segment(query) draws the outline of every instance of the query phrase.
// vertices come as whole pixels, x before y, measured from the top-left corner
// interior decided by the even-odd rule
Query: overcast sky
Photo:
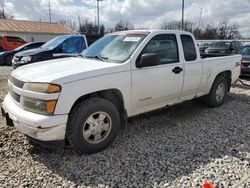
[[[100,4],[100,23],[104,24],[107,27],[112,27],[120,20],[129,20],[135,27],[148,28],[159,28],[163,20],[171,21],[172,20],[181,20],[181,0],[103,0]],[[207,24],[215,24],[224,20],[228,20],[232,23],[236,23],[240,26],[240,30],[243,35],[250,38],[250,0],[185,0],[185,19],[198,24],[201,8],[203,9],[201,21],[201,26],[205,26]],[[66,20],[71,20],[77,22],[77,17],[80,16],[82,20],[87,19],[90,21],[94,22],[96,17],[96,0],[50,0],[52,12],[52,21],[56,22],[63,19]],[[36,20],[49,21],[48,12],[48,0],[0,0],[0,4],[5,3],[5,11],[15,17],[15,19],[30,20]]]

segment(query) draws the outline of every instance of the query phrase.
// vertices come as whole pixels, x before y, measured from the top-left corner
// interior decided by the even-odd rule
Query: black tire
[[[227,95],[228,89],[228,83],[225,77],[221,76],[218,76],[215,80],[211,88],[210,92],[206,98],[205,101],[208,105],[208,106],[212,107],[216,107],[222,105],[224,103],[226,95]],[[220,92],[222,94],[218,94],[217,91],[220,90],[220,89],[224,90]]]
[[[7,55],[4,59],[4,64],[8,66],[12,66],[12,63],[13,55]]]
[[[69,115],[66,131],[66,137],[70,144],[75,150],[81,154],[89,154],[98,152],[104,149],[109,146],[114,139],[118,133],[120,129],[120,116],[118,111],[114,104],[109,101],[105,99],[99,98],[91,98],[80,102],[74,106]],[[109,126],[109,131],[103,130],[99,120],[99,125],[95,124],[100,117],[101,112],[108,116],[106,116],[102,123],[107,122],[111,122]],[[95,133],[94,133],[88,137],[84,135],[84,132],[91,131],[96,128]],[[95,136],[97,136],[93,134],[98,134],[103,137],[97,144],[95,140]],[[95,121],[95,123],[88,123],[87,120],[92,117]],[[88,128],[86,131],[86,126]],[[110,123],[105,123],[108,124]],[[104,128],[104,123],[103,126]]]

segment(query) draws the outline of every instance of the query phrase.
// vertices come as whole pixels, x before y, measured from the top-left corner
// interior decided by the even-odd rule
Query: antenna
[[[49,15],[49,21],[51,24],[51,18],[52,16],[51,11],[51,7],[50,0],[48,1]]]

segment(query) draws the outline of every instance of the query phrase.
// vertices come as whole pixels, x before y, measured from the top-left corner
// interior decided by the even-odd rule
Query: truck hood
[[[51,83],[62,84],[74,81],[107,74],[114,72],[123,71],[124,67],[117,63],[113,63],[105,62],[93,59],[86,59],[79,57],[72,57],[68,58],[64,58],[40,62],[35,64],[26,65],[22,67],[18,68],[13,71],[11,75],[20,80],[26,82],[40,82]]]

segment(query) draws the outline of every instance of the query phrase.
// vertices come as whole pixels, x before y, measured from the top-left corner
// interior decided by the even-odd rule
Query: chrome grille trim
[[[17,79],[12,76],[10,78],[10,82],[15,86],[19,88],[23,88],[23,87],[25,83],[26,82],[21,81]]]
[[[10,91],[10,94],[14,100],[20,103],[20,98],[21,96],[12,91]]]

